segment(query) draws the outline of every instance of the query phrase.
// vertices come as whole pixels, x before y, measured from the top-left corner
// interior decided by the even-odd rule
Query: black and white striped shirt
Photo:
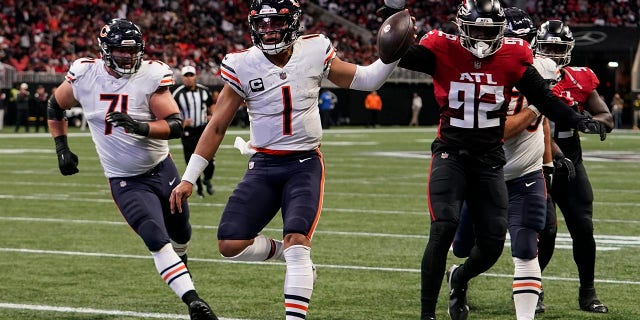
[[[173,95],[180,109],[183,119],[193,119],[192,127],[198,127],[206,125],[207,121],[207,116],[209,108],[213,103],[213,98],[211,92],[206,86],[197,83],[195,90],[191,90],[184,85],[181,85],[174,90]]]

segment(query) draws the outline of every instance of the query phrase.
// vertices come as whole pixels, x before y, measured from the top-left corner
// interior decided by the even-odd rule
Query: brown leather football
[[[413,20],[407,10],[402,10],[387,18],[381,26],[378,32],[377,38],[378,54],[383,63],[389,64],[401,58],[415,41],[414,35],[415,33]]]

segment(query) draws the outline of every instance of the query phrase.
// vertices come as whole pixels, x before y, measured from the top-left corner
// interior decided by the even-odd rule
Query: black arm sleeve
[[[183,120],[180,114],[179,113],[175,113],[175,114],[170,115],[164,120],[168,123],[170,130],[169,139],[173,139],[181,137],[181,136],[183,132]]]
[[[517,82],[515,86],[527,99],[529,103],[533,105],[543,114],[556,123],[575,128],[577,123],[586,117],[579,114],[573,110],[549,89],[547,83],[533,66],[529,65],[521,79]]]
[[[431,75],[435,72],[436,58],[433,52],[421,45],[412,45],[407,52],[401,59],[398,66],[406,69],[424,73]]]
[[[61,121],[65,119],[66,119],[65,113],[64,111],[59,105],[55,97],[55,95],[52,95],[48,101],[47,106],[47,118],[50,120],[56,120]]]

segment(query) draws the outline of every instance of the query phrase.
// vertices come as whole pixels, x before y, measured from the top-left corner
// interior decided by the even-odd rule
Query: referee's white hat
[[[184,66],[181,70],[181,74],[184,75],[186,75],[190,73],[195,75],[196,74],[196,70],[195,67],[191,66]]]

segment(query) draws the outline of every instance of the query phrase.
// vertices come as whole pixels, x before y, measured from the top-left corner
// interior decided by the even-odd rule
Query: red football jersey
[[[503,141],[504,125],[508,103],[514,86],[522,77],[527,67],[534,62],[529,44],[521,39],[509,38],[503,39],[502,47],[493,55],[480,59],[473,55],[461,45],[457,36],[433,30],[420,40],[420,44],[436,54],[436,66],[433,74],[434,94],[439,107],[440,119],[438,138],[445,143],[474,152],[483,153],[501,145]]]
[[[554,87],[552,92],[562,98],[568,105],[572,106],[576,101],[577,103],[578,111],[582,112],[591,92],[596,89],[599,84],[599,80],[593,71],[587,67],[563,67],[564,75],[562,78]]]

